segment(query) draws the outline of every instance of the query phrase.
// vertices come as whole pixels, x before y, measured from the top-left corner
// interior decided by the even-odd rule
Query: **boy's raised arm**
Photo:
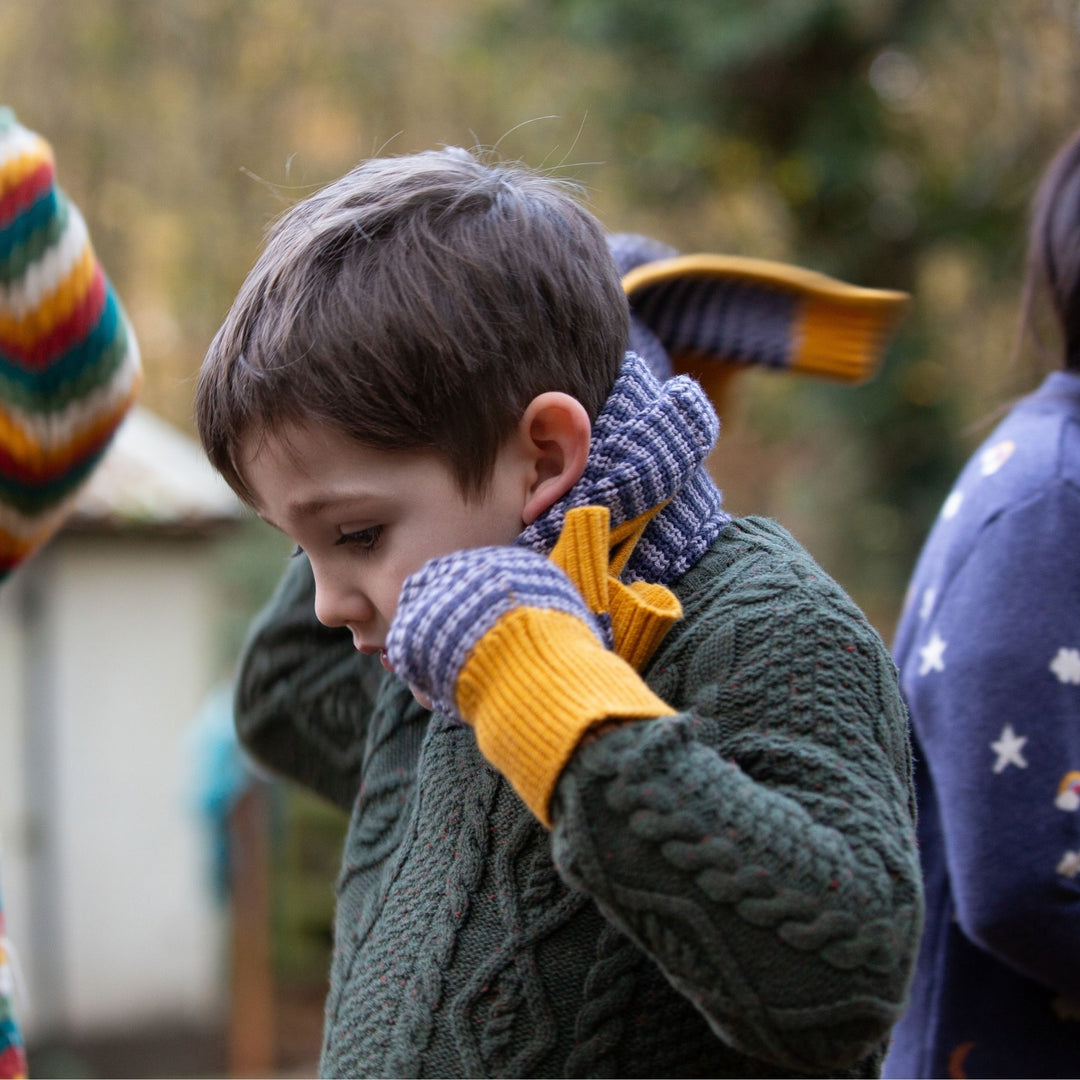
[[[307,557],[296,557],[269,603],[254,623],[241,659],[235,698],[236,724],[241,741],[258,761],[349,810],[359,787],[364,735],[382,671],[377,659],[355,652],[349,631],[320,625],[314,611],[314,581]]]
[[[743,522],[732,540],[744,553],[729,564],[714,553],[689,575],[682,592],[688,619],[674,629],[653,661],[649,680],[680,715],[618,727],[581,746],[560,779],[553,804],[555,861],[567,880],[590,893],[609,918],[656,959],[674,985],[696,1003],[728,1044],[782,1067],[813,1072],[842,1069],[878,1051],[903,1008],[920,932],[922,903],[907,779],[910,766],[905,723],[888,654],[855,606],[773,525]]]

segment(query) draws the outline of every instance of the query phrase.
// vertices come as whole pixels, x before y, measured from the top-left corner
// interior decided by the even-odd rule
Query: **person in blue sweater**
[[[1044,298],[1060,329],[1060,369],[1016,405],[970,460],[945,501],[914,572],[894,649],[915,734],[920,850],[926,888],[926,926],[908,1011],[896,1028],[884,1075],[894,1077],[1080,1076],[1080,563],[1075,556],[1080,527],[1080,131],[1049,166],[1034,201],[1022,327],[1032,329],[1032,314]]]

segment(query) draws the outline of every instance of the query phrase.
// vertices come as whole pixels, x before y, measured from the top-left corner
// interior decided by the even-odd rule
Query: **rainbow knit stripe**
[[[113,290],[95,256],[81,215],[56,184],[52,151],[45,141],[19,124],[10,110],[0,107],[0,581],[58,527],[77,488],[98,461],[136,394],[142,376],[135,337]]]

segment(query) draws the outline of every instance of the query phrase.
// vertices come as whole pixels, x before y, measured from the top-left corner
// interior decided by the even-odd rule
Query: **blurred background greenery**
[[[1000,407],[1038,381],[1041,358],[1014,347],[1026,210],[1038,173],[1080,118],[1080,2],[1073,0],[417,0],[0,0],[0,98],[55,145],[62,183],[83,209],[99,252],[135,323],[147,369],[144,404],[190,433],[193,379],[207,345],[258,251],[265,227],[284,208],[371,154],[407,152],[441,144],[479,145],[583,181],[597,216],[612,230],[644,232],[684,250],[732,253],[789,261],[864,285],[908,289],[915,299],[877,379],[858,389],[750,371],[738,380],[712,467],[732,511],[773,515],[789,527],[851,592],[889,640],[915,556],[955,472]],[[220,634],[223,667],[228,667],[251,613],[267,596],[282,567],[284,544],[253,523],[232,541],[221,562],[222,587],[233,597],[233,615]],[[292,874],[278,914],[294,930],[282,966],[307,970],[325,962],[325,914]],[[334,828],[306,801],[285,817],[308,838]],[[307,844],[322,876],[337,858],[323,838]]]
[[[189,431],[192,380],[206,346],[258,250],[265,225],[286,206],[375,152],[406,152],[444,143],[486,146],[584,181],[594,209],[610,229],[643,231],[688,251],[720,251],[791,261],[863,284],[911,290],[916,300],[879,378],[859,390],[753,373],[742,378],[713,467],[734,510],[772,514],[789,525],[890,636],[913,557],[977,422],[1036,378],[1029,365],[1011,364],[1025,206],[1040,166],[1075,123],[1080,80],[1077,0],[771,0],[395,0],[35,0],[0,0],[0,87],[21,118],[55,143],[63,182],[83,206],[98,247],[135,322],[147,364],[146,404]]]

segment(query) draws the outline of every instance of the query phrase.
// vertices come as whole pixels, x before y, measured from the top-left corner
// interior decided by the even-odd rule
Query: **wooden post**
[[[272,1076],[276,1062],[276,1035],[274,1019],[274,986],[271,945],[270,842],[269,799],[266,785],[255,780],[234,806],[229,821],[230,859],[230,1006],[228,1042],[228,1068],[230,1077]]]

